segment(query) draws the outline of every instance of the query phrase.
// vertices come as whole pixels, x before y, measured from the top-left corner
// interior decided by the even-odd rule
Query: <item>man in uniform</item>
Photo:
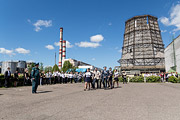
[[[113,72],[111,67],[110,66],[109,71],[108,75],[109,73],[108,77],[109,85],[111,86],[109,86],[112,90],[113,86],[112,81]]]
[[[6,70],[4,76],[5,78],[5,86],[6,88],[9,87],[11,75],[10,66],[9,68],[8,66],[7,71]]]
[[[105,90],[107,87],[107,83],[108,75],[108,71],[106,66],[104,66],[104,69],[102,75],[103,73],[103,80],[102,80],[104,88]]]
[[[33,94],[38,92],[35,91],[37,91],[38,83],[39,83],[40,75],[39,69],[38,66],[39,68],[39,63],[38,63],[36,64],[35,65],[35,66],[32,70],[31,74],[32,82],[32,92]]]

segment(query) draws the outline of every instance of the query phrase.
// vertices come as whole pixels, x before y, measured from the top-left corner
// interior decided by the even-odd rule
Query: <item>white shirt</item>
[[[91,77],[91,72],[86,72],[85,75],[87,77]]]

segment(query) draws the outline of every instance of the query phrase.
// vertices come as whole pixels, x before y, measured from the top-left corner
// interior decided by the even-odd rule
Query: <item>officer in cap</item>
[[[108,74],[109,73],[106,66],[104,66],[104,69],[102,75],[103,73],[103,80],[102,80],[104,88],[105,90],[107,88],[107,84]]]
[[[113,86],[112,81],[113,72],[111,67],[110,66],[108,73],[108,81],[109,85],[108,88],[109,86],[112,90]]]
[[[38,66],[39,68],[39,63],[37,63],[36,62],[35,67],[32,68],[31,76],[32,80],[32,92],[33,94],[38,92],[35,91],[37,91],[38,83],[39,83],[40,75],[39,69]]]

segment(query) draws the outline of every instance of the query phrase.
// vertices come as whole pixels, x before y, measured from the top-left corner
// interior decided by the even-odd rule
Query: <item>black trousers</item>
[[[10,80],[10,77],[6,77],[8,78],[5,78],[5,85],[3,86],[8,87],[9,87],[10,83],[9,84]]]
[[[126,83],[127,85],[127,79],[125,78],[123,78],[123,84]]]

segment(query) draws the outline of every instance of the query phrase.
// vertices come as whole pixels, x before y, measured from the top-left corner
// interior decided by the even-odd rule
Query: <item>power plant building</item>
[[[125,29],[123,45],[122,50],[122,55],[121,59],[118,61],[120,64],[122,72],[123,71],[129,71],[133,74],[133,71],[139,71],[139,73],[148,72],[158,72],[165,71],[165,67],[164,50],[164,45],[161,36],[161,32],[159,28],[158,22],[158,18],[150,15],[144,15],[140,16],[136,16],[130,19],[125,22]]]
[[[169,71],[178,71],[176,72],[180,73],[180,35],[170,43],[165,49],[165,65],[167,73]]]

